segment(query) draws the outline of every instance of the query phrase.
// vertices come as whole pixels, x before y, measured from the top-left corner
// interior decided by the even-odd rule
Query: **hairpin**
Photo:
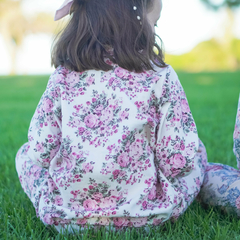
[[[137,18],[140,22],[140,25],[142,25],[141,18],[138,14],[137,17]],[[136,11],[137,9],[137,7],[135,6],[133,6],[133,10]]]

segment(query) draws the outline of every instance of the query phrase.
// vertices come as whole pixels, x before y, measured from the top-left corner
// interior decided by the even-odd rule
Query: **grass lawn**
[[[87,230],[84,234],[73,237],[69,236],[68,237],[58,234],[54,228],[46,228],[36,216],[35,211],[30,201],[22,190],[15,169],[15,155],[20,146],[27,141],[27,131],[31,118],[48,80],[48,76],[23,76],[9,77],[1,76],[0,81],[0,167],[1,172],[0,177],[0,239],[175,239],[173,240],[182,239],[240,239],[240,221],[234,216],[222,214],[219,209],[209,207],[205,209],[195,201],[186,212],[176,223],[166,223],[164,226],[153,229],[148,233],[143,230],[135,230],[123,232],[107,233],[102,230],[95,233]],[[218,162],[231,165],[236,168],[236,161],[232,151],[232,147],[233,143],[232,138],[236,114],[237,104],[240,88],[240,72],[233,73],[201,73],[197,74],[187,73],[178,73],[183,86],[186,92],[189,103],[198,128],[199,136],[207,148],[209,162]]]

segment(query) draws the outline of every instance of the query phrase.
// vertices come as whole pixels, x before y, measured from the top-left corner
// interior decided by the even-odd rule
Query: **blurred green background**
[[[162,15],[156,28],[156,32],[163,40],[166,50],[166,62],[172,65],[174,69],[191,72],[212,71],[237,71],[240,67],[240,0],[163,0],[163,6]],[[50,53],[51,43],[55,35],[64,25],[68,17],[58,22],[53,22],[54,12],[62,4],[63,0],[0,0],[0,75],[15,74],[48,74],[52,72],[50,65]],[[219,23],[214,25],[214,21]],[[47,39],[43,40],[46,35]],[[211,28],[207,27],[211,24]]]
[[[190,72],[213,71],[217,72],[222,71],[235,71],[240,69],[240,39],[236,38],[234,31],[234,25],[238,33],[240,33],[240,22],[237,22],[236,15],[236,11],[240,5],[240,0],[199,0],[207,7],[206,12],[207,15],[207,9],[216,13],[220,11],[225,13],[225,17],[224,21],[219,27],[218,31],[220,31],[222,35],[218,36],[213,34],[211,39],[201,42],[194,47],[190,52],[185,53],[181,55],[174,55],[166,54],[166,61],[170,64],[177,70],[182,70]],[[207,26],[203,24],[203,29]]]

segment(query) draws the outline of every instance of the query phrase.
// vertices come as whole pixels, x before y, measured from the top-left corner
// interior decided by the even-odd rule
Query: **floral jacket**
[[[199,143],[197,131],[184,91],[175,72],[171,66],[141,73],[133,73],[116,66],[112,70],[107,72],[92,70],[80,73],[72,71],[60,66],[53,73],[32,119],[28,136],[29,142],[24,145],[17,154],[16,162],[21,184],[36,208],[37,213],[45,224],[76,224],[82,226],[86,224],[101,225],[107,225],[111,224],[116,227],[133,226],[138,227],[148,224],[158,225],[170,218],[176,218],[187,208],[199,191],[204,172],[202,164],[197,154]]]

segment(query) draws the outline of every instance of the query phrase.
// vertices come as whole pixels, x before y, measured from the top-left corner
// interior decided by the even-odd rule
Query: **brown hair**
[[[113,67],[105,62],[105,58],[109,58],[112,62],[129,71],[141,72],[152,69],[154,64],[160,67],[165,67],[163,53],[161,49],[155,41],[156,36],[153,32],[151,27],[146,18],[147,10],[152,6],[153,0],[75,0],[71,8],[72,16],[68,24],[57,36],[52,52],[52,64],[56,67],[62,65],[72,70],[80,72],[91,69],[107,71]],[[153,46],[157,47],[159,54],[154,53]],[[133,10],[133,6],[137,6],[137,10]],[[141,20],[137,20],[137,16],[141,16]],[[114,50],[111,53],[110,49]]]

